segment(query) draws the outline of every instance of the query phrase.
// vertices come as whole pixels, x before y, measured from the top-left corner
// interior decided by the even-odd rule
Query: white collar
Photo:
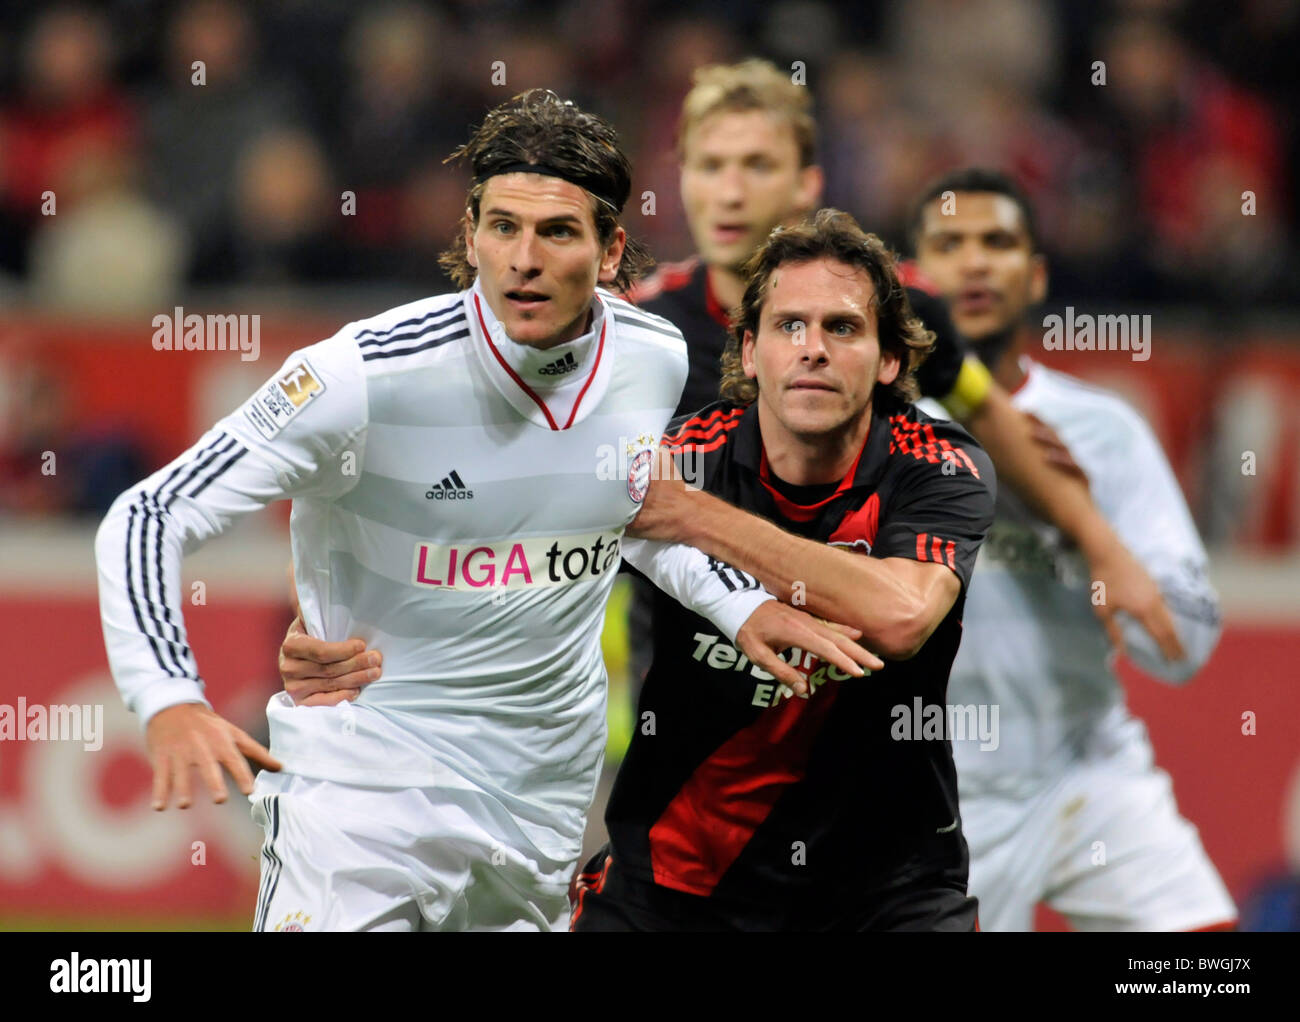
[[[502,395],[524,416],[539,426],[559,430],[584,419],[600,401],[608,384],[612,362],[613,319],[599,293],[593,296],[591,328],[576,339],[543,350],[513,341],[506,333],[484,296],[478,279],[465,296],[466,310],[482,364]]]

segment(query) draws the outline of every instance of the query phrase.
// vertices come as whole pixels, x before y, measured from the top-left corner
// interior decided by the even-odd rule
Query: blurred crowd
[[[677,196],[674,144],[678,106],[696,66],[761,54],[804,75],[818,103],[828,200],[898,245],[908,201],[926,178],[957,163],[977,161],[1014,170],[1039,202],[1059,299],[1189,301],[1225,309],[1286,302],[1296,289],[1297,77],[1292,56],[1300,42],[1300,0],[923,0],[878,4],[829,0],[691,3],[476,0],[359,4],[336,0],[109,0],[92,4],[8,4],[0,30],[0,297],[95,313],[163,307],[196,286],[397,283],[416,296],[448,287],[435,262],[463,208],[465,175],[442,162],[490,106],[525,88],[543,84],[612,119],[623,134],[637,171],[626,223],[663,260],[691,251]],[[638,196],[655,192],[655,215],[643,215]]]

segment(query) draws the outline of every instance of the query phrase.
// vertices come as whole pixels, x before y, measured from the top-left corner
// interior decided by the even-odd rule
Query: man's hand
[[[1171,661],[1183,660],[1186,656],[1168,608],[1156,583],[1117,537],[1114,542],[1098,549],[1090,558],[1089,566],[1092,580],[1103,584],[1101,602],[1093,601],[1093,609],[1105,628],[1116,651],[1123,655],[1125,647],[1120,626],[1114,615],[1121,611],[1133,617],[1155,640],[1165,658]]]
[[[216,803],[224,803],[228,795],[221,768],[227,769],[245,795],[253,793],[254,780],[244,756],[276,773],[283,767],[268,750],[243,731],[200,703],[185,703],[163,709],[150,718],[146,731],[148,750],[154,773],[152,807],[156,810],[166,809],[173,788],[177,796],[177,808],[186,809],[192,804],[190,767],[197,767]]]
[[[768,600],[755,610],[737,633],[737,644],[751,661],[802,696],[808,693],[807,678],[777,654],[791,647],[798,647],[856,677],[862,677],[865,670],[878,670],[884,667],[883,661],[852,640],[861,637],[861,631],[848,626],[822,620],[776,600]]]
[[[288,631],[280,652],[279,667],[285,690],[298,706],[329,706],[358,698],[361,689],[381,676],[382,655],[378,650],[367,651],[364,640],[352,639],[342,642],[328,642],[308,636],[300,617],[295,617]]]

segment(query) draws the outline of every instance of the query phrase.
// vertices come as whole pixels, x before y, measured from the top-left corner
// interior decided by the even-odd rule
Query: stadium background
[[[691,253],[676,189],[674,119],[694,66],[759,54],[804,75],[817,100],[828,200],[898,245],[906,201],[932,173],[974,160],[1014,170],[1039,204],[1054,275],[1049,309],[1153,315],[1152,358],[1136,363],[1123,353],[1043,353],[1042,361],[1118,389],[1154,423],[1206,538],[1227,621],[1213,660],[1189,687],[1175,690],[1122,667],[1131,707],[1148,721],[1158,759],[1252,927],[1296,927],[1300,907],[1300,399],[1296,178],[1300,3],[1291,0],[1068,2],[918,0],[886,5],[796,0],[759,6],[721,0],[697,15],[688,4],[460,2],[409,4],[120,0],[83,6],[5,3],[0,21],[0,617],[6,662],[0,702],[103,704],[107,739],[95,753],[69,742],[0,742],[0,927],[247,927],[256,886],[258,836],[245,802],[152,814],[140,730],[113,690],[100,637],[91,544],[96,522],[118,491],[177,454],[272,372],[287,352],[390,305],[449,289],[435,261],[463,207],[465,180],[440,162],[488,107],[529,86],[547,86],[614,120],[634,157],[635,183],[625,222],[664,261]],[[275,653],[287,622],[287,508],[276,508],[186,561],[186,619],[215,708],[256,732],[276,680]],[[261,354],[154,351],[152,317],[187,312],[260,315]],[[620,590],[605,635],[612,681],[610,766],[616,763],[631,722]],[[591,842],[599,839],[603,791],[592,811]]]

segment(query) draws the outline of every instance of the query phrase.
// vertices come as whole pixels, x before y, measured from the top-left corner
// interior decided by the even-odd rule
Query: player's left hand
[[[314,638],[307,633],[300,616],[295,618],[288,631],[280,652],[279,667],[285,689],[297,706],[329,706],[358,698],[362,689],[381,675],[382,655],[378,650],[367,651],[365,642],[360,639],[351,639],[344,642],[328,642]]]
[[[855,677],[861,677],[867,671],[884,669],[884,662],[853,640],[862,637],[861,631],[850,626],[827,621],[776,600],[769,600],[759,605],[738,631],[735,642],[752,662],[792,689],[797,696],[808,695],[808,680],[804,674],[780,658],[779,654],[792,646],[801,649]]]

